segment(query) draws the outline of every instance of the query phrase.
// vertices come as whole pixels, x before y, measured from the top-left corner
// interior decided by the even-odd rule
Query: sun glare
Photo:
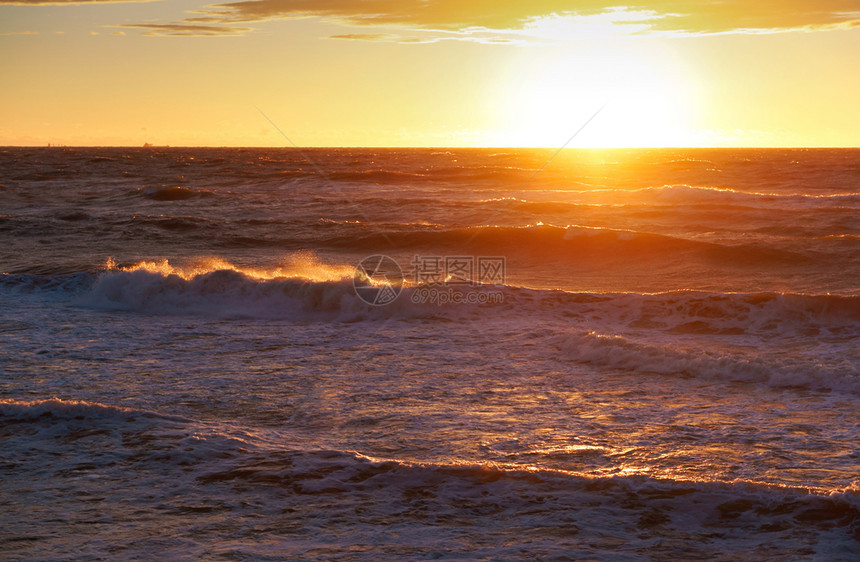
[[[684,145],[693,142],[689,121],[695,100],[693,79],[671,55],[642,38],[615,38],[611,41],[592,41],[562,48],[547,48],[522,58],[500,97],[502,131],[492,143],[506,146],[559,147],[602,106],[601,114],[569,145],[576,147],[655,147]]]

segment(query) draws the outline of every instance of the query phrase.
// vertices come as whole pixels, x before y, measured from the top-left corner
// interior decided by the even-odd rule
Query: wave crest
[[[102,420],[133,421],[137,418],[142,417],[168,421],[187,422],[192,421],[179,416],[165,415],[150,411],[103,404],[78,400],[66,400],[55,398],[27,401],[11,399],[0,399],[0,417],[4,418],[6,422],[13,420],[21,422],[42,419],[49,419],[54,421],[85,420]]]
[[[133,195],[138,196],[155,201],[180,201],[194,198],[211,197],[215,194],[211,191],[200,189],[195,189],[179,186],[160,186],[162,187],[141,188],[133,192]]]
[[[643,374],[674,375],[732,382],[758,383],[778,388],[793,387],[841,392],[860,395],[860,362],[847,357],[821,356],[802,353],[765,353],[758,349],[729,351],[725,349],[715,350],[700,346],[695,347],[674,342],[646,343],[620,335],[610,335],[591,331],[586,333],[572,333],[557,337],[555,344],[565,357],[575,362]]]

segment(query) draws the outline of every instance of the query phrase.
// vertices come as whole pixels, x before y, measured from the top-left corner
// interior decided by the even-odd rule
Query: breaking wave
[[[279,265],[268,268],[238,266],[220,258],[202,258],[174,265],[166,260],[141,262],[121,267],[110,260],[100,270],[61,275],[0,274],[0,288],[7,291],[52,293],[82,306],[163,314],[194,314],[270,318],[291,318],[297,315],[325,320],[438,315],[458,318],[463,309],[486,318],[500,316],[525,318],[536,313],[548,319],[562,319],[576,325],[598,325],[611,330],[643,330],[678,335],[720,336],[853,337],[860,335],[860,295],[801,294],[797,293],[717,293],[690,291],[659,293],[595,293],[523,288],[509,285],[484,285],[456,287],[457,292],[496,292],[500,298],[478,301],[482,306],[470,307],[462,301],[452,301],[450,306],[430,306],[416,298],[432,290],[445,290],[446,286],[414,285],[407,274],[401,295],[391,305],[370,307],[358,298],[354,286],[355,265],[324,263],[311,252],[297,252],[286,257]]]
[[[556,557],[576,552],[587,558],[616,556],[620,549],[634,557],[664,557],[675,552],[672,541],[684,541],[686,555],[709,559],[730,552],[767,552],[769,556],[791,557],[800,552],[831,559],[848,559],[857,553],[860,501],[856,487],[837,490],[818,490],[745,481],[732,482],[683,480],[635,475],[595,476],[532,466],[457,461],[433,462],[374,457],[353,451],[282,446],[255,440],[244,432],[226,436],[191,420],[93,403],[53,401],[0,402],[4,442],[0,457],[4,464],[4,490],[10,500],[25,501],[39,514],[60,513],[72,518],[87,514],[87,499],[97,500],[98,516],[123,523],[114,527],[110,544],[73,534],[62,542],[64,555],[147,557],[152,541],[141,541],[138,528],[156,520],[159,526],[158,550],[176,556],[208,557],[207,530],[217,528],[217,536],[237,532],[231,555],[258,559],[275,547],[292,558],[326,559],[327,547],[372,543],[398,558],[433,558],[451,548],[471,557]],[[51,541],[6,542],[7,553],[51,558]],[[10,519],[3,522],[8,537],[25,536],[27,525]],[[287,529],[289,542],[274,530],[274,543],[259,540],[259,529]],[[148,416],[143,426],[132,418]],[[114,424],[93,423],[108,417]],[[517,538],[524,528],[529,536]],[[396,543],[387,539],[395,531]]]

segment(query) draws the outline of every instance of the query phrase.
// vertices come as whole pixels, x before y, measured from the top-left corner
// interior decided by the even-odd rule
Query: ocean
[[[693,149],[575,150],[435,149],[153,148],[0,148],[0,558],[46,560],[145,559],[281,560],[572,559],[857,560],[860,548],[860,149]]]

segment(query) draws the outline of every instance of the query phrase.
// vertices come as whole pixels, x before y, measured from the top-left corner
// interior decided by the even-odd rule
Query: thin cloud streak
[[[157,2],[162,0],[0,0],[0,5],[31,6],[58,6],[71,5],[94,4],[129,3],[140,3]]]
[[[391,34],[377,33],[369,34],[371,33],[354,33],[350,34],[331,35],[327,38],[334,39],[357,40],[380,42],[396,42],[401,40],[400,36]]]
[[[239,36],[252,31],[252,28],[246,27],[231,27],[179,24],[124,24],[115,26],[118,27],[146,30],[142,35],[151,36],[170,36],[193,37]]]

